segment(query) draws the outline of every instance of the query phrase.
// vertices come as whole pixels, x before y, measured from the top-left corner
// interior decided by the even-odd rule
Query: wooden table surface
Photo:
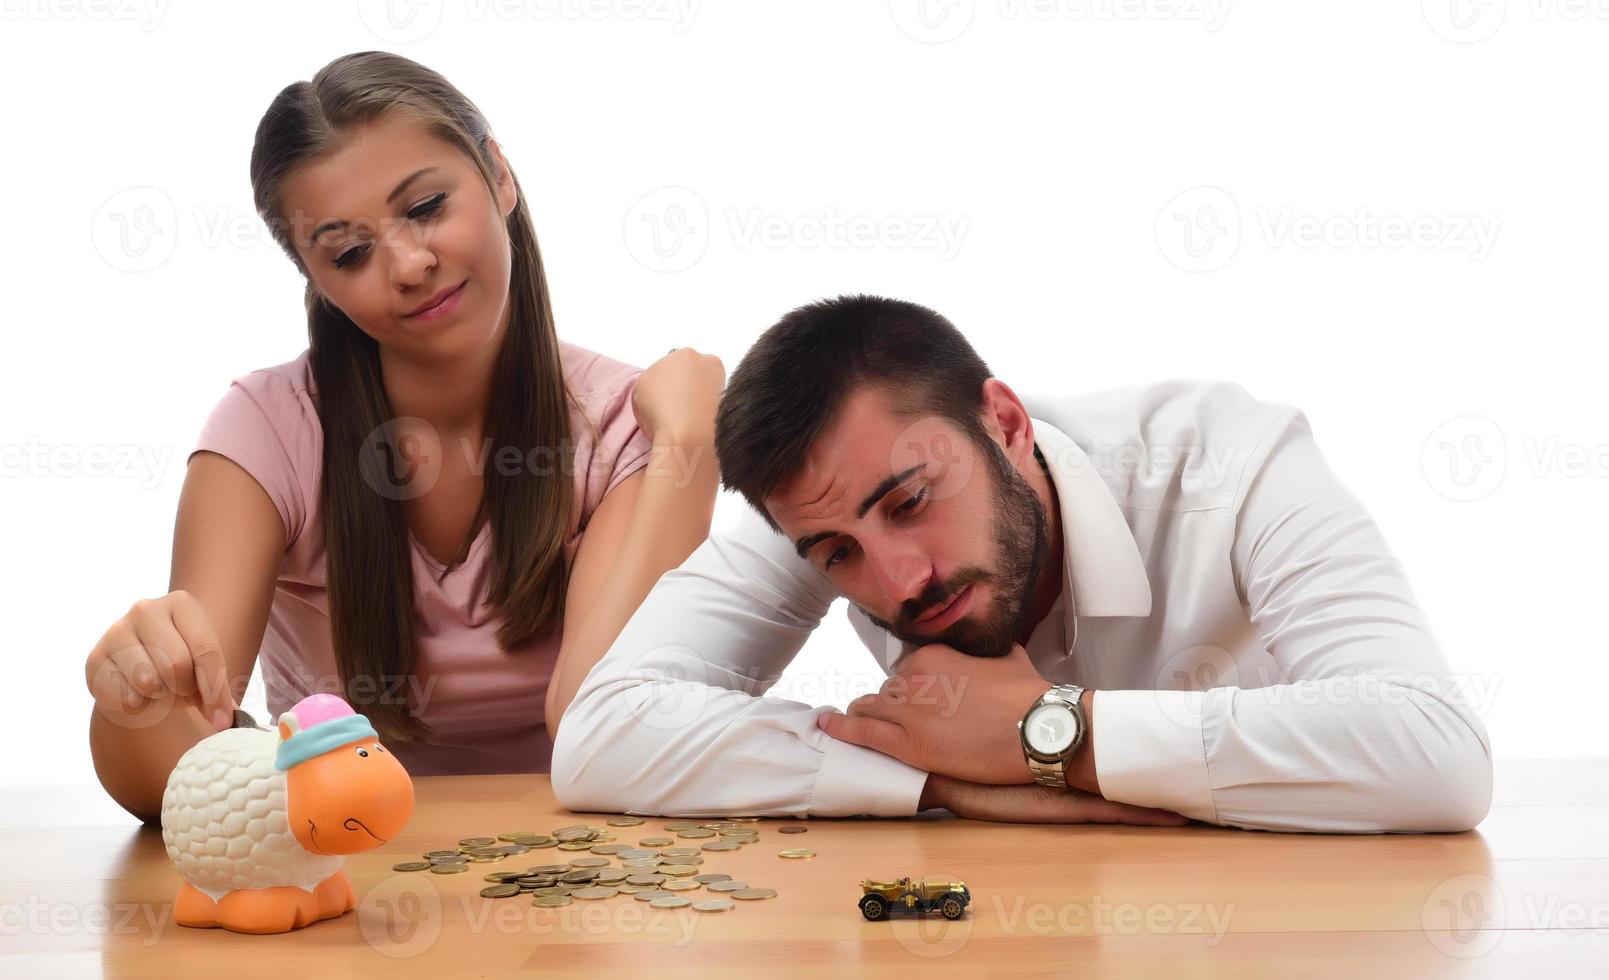
[[[549,972],[594,975],[927,974],[959,977],[1052,972],[1147,977],[1163,975],[1331,975],[1370,980],[1388,976],[1588,976],[1609,968],[1609,759],[1500,761],[1495,808],[1477,831],[1455,835],[1389,836],[1284,835],[1193,826],[1179,829],[991,824],[940,817],[909,820],[811,820],[807,834],[784,836],[763,820],[759,842],[736,852],[706,854],[704,868],[778,890],[776,900],[738,903],[732,912],[655,911],[628,895],[554,910],[534,908],[527,899],[483,900],[481,872],[555,862],[563,852],[540,850],[453,876],[391,872],[392,865],[466,836],[604,822],[606,815],[576,815],[557,807],[545,775],[417,778],[417,811],[399,839],[346,861],[359,909],[290,934],[261,937],[173,926],[170,907],[179,883],[155,828],[141,828],[96,788],[49,787],[0,790],[0,972],[7,976],[451,976]],[[865,922],[856,906],[860,878],[955,874],[968,883],[974,900],[966,917]],[[617,830],[623,842],[659,832],[666,820],[651,817],[642,827]],[[809,861],[781,860],[778,849],[809,846],[819,854]]]

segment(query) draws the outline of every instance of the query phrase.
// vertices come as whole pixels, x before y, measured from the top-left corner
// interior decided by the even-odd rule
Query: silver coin
[[[670,894],[652,899],[649,904],[654,909],[676,909],[688,907],[691,903],[689,899],[681,896]]]
[[[723,912],[732,910],[735,907],[734,902],[728,899],[718,899],[716,900],[706,901],[695,903],[691,906],[695,911],[702,912]]]

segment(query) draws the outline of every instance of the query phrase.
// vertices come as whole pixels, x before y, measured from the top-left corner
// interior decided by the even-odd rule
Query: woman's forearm
[[[602,658],[655,583],[667,571],[677,567],[708,537],[720,475],[711,437],[686,440],[657,440],[629,519],[627,529],[588,613],[563,644],[546,699],[547,728],[556,737],[558,723],[589,671]]]

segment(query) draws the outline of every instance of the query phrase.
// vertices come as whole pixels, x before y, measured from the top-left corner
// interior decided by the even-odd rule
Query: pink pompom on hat
[[[333,694],[319,693],[307,697],[279,716],[277,723],[290,730],[291,735],[282,738],[277,748],[275,766],[282,771],[345,744],[365,738],[376,738],[377,734],[366,717],[355,712],[345,700]]]

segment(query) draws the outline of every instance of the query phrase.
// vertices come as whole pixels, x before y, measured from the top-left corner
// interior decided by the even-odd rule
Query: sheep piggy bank
[[[286,932],[354,909],[354,892],[342,869],[345,855],[375,848],[399,834],[411,815],[415,798],[411,781],[402,764],[381,746],[370,722],[337,696],[317,693],[279,716],[276,733],[252,728],[228,729],[205,738],[183,754],[168,780],[162,803],[163,840],[183,880],[173,913],[177,924],[261,934]]]

